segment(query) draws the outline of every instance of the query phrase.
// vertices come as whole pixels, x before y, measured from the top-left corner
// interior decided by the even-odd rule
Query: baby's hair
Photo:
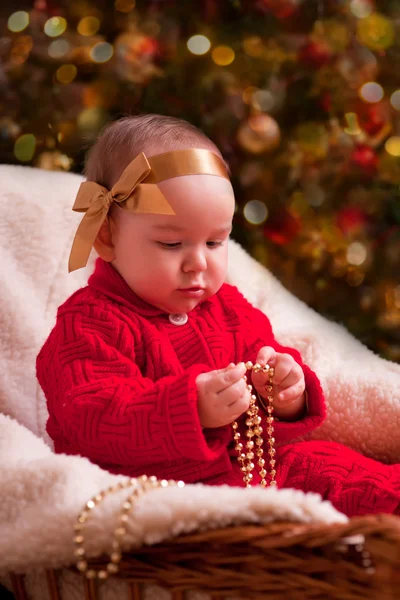
[[[211,150],[221,157],[221,154],[216,145],[199,129],[190,123],[174,117],[155,114],[145,114],[134,116],[126,116],[107,125],[100,134],[87,156],[84,173],[88,181],[94,181],[109,189],[114,185],[129,162],[141,152],[148,152],[149,156],[172,150],[197,147]]]

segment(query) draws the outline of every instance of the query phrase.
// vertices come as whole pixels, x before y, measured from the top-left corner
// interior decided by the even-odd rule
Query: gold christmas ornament
[[[394,26],[391,20],[382,14],[376,12],[358,21],[357,26],[357,40],[363,45],[371,49],[371,50],[382,51],[392,46],[395,41],[395,31]]]

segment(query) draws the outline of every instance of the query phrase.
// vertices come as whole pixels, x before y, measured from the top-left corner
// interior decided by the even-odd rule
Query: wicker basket
[[[263,526],[237,526],[184,536],[124,555],[117,578],[126,583],[126,596],[120,600],[143,600],[146,584],[155,583],[171,591],[173,600],[183,600],[189,591],[198,590],[207,594],[212,600],[232,597],[296,600],[318,599],[353,600],[400,600],[400,518],[390,515],[367,516],[352,518],[348,524],[321,526],[314,526],[289,523],[276,523]],[[58,584],[58,571],[47,571],[48,593],[53,600],[62,600]],[[84,600],[99,600],[100,582],[84,579]],[[12,575],[13,592],[18,600],[27,600],[23,576]],[[107,558],[90,561],[93,568],[104,568],[107,562]],[[363,533],[366,542],[362,547],[349,537]]]

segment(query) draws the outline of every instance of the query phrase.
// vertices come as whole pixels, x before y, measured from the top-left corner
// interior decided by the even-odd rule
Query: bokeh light
[[[235,53],[230,47],[226,46],[217,46],[212,52],[212,58],[215,63],[220,66],[226,66],[230,64],[234,61],[235,57]]]
[[[357,24],[357,38],[360,43],[373,50],[382,51],[392,46],[395,40],[395,29],[392,21],[380,13],[372,12],[370,15],[359,20]]]
[[[385,148],[388,153],[389,154],[393,156],[398,157],[400,156],[400,136],[392,136],[387,140],[385,144]]]
[[[256,90],[252,96],[252,105],[263,112],[269,112],[273,108],[275,103],[275,99],[272,93],[268,90]]]
[[[97,17],[93,16],[86,16],[79,21],[77,28],[78,33],[83,36],[90,36],[95,35],[98,31],[100,27],[100,21]]]
[[[7,24],[8,29],[13,32],[20,32],[24,30],[29,24],[29,14],[25,11],[18,11],[9,16]]]
[[[110,43],[106,42],[101,42],[92,47],[90,52],[90,56],[94,62],[99,63],[104,63],[111,59],[113,55],[114,49]]]
[[[58,17],[53,17],[47,20],[44,26],[44,32],[50,37],[57,37],[61,35],[66,31],[67,25],[67,21],[62,17],[56,16]]]
[[[252,102],[253,97],[254,93],[259,89],[255,86],[249,86],[243,90],[242,95],[243,102],[246,104],[251,104]]]
[[[396,307],[400,309],[400,285],[397,285],[394,290],[394,302]]]
[[[33,40],[31,36],[27,35],[19,35],[16,39],[13,47],[10,54],[11,60],[14,65],[20,65],[24,63],[28,58],[32,49],[33,45]]]
[[[206,36],[202,35],[193,35],[187,42],[187,46],[190,52],[196,55],[201,55],[206,54],[210,50],[211,46],[210,40]]]
[[[60,40],[55,40],[50,43],[48,50],[49,56],[56,59],[61,58],[69,52],[71,47],[69,42],[64,39],[58,39]]]
[[[257,58],[263,56],[264,48],[262,40],[259,36],[252,36],[243,40],[242,44],[244,52],[249,56]]]
[[[245,204],[243,211],[245,219],[250,223],[256,225],[262,224],[267,218],[268,214],[268,210],[265,204],[258,200],[251,200]]]
[[[365,262],[368,254],[365,245],[359,242],[353,242],[348,246],[346,256],[348,263],[352,265],[359,266]]]
[[[87,108],[80,112],[77,119],[77,124],[82,133],[89,135],[96,134],[107,121],[108,117],[107,113],[100,107],[91,107]]]
[[[17,139],[14,145],[14,154],[17,159],[22,162],[27,162],[31,161],[34,155],[36,147],[36,137],[32,134],[23,134]]]
[[[382,99],[384,95],[384,91],[381,85],[375,82],[367,82],[360,88],[359,93],[360,98],[365,101],[370,103],[374,103],[378,102]]]
[[[56,78],[58,82],[64,84],[68,84],[72,82],[75,78],[77,74],[77,69],[75,65],[71,64],[65,64],[60,67],[56,72]]]
[[[352,0],[350,3],[350,10],[354,16],[361,19],[367,17],[371,14],[373,9],[371,4],[369,0]]]
[[[115,9],[119,11],[120,12],[127,13],[133,10],[135,6],[135,1],[133,0],[115,0]]]
[[[399,111],[400,111],[400,90],[397,90],[393,92],[390,98],[390,102],[393,108]]]

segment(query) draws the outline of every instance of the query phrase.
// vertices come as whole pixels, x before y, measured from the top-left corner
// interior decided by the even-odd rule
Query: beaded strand
[[[264,452],[263,447],[264,442],[262,437],[263,429],[261,425],[262,420],[259,414],[259,408],[257,404],[257,396],[253,393],[253,387],[249,384],[247,388],[251,394],[250,404],[248,410],[246,411],[247,417],[245,422],[247,427],[246,435],[247,441],[244,445],[241,441],[241,435],[238,429],[238,424],[236,420],[231,425],[234,433],[235,449],[238,453],[238,459],[243,476],[243,480],[246,487],[251,487],[255,465],[253,461],[257,456],[257,463],[259,474],[261,479],[260,483],[261,487],[267,487],[268,484],[266,479],[267,471],[265,468],[266,461],[263,457]],[[276,452],[274,446],[275,440],[273,436],[274,428],[272,384],[272,379],[274,375],[274,369],[267,365],[262,366],[258,363],[253,364],[251,361],[245,363],[246,369],[255,372],[262,372],[268,375],[268,382],[265,387],[267,394],[267,424],[269,464],[270,470],[270,486],[276,486],[275,453]],[[247,383],[246,374],[244,377]]]
[[[75,546],[76,568],[88,579],[106,580],[109,576],[117,573],[122,556],[121,549],[122,539],[126,533],[126,525],[128,521],[128,514],[134,507],[135,501],[144,493],[152,489],[161,488],[172,486],[184,487],[184,482],[171,480],[158,480],[155,476],[149,477],[142,475],[141,477],[128,479],[102,491],[87,501],[74,526],[75,535],[73,539]],[[100,570],[90,569],[86,560],[84,527],[89,516],[93,509],[103,501],[106,496],[133,487],[132,491],[122,504],[111,547],[110,559],[105,568]],[[247,426],[245,448],[241,440],[241,435],[236,421],[231,424],[234,432],[235,447],[246,487],[251,487],[255,465],[253,461],[256,459],[259,473],[261,478],[260,485],[266,488],[268,484],[266,479],[267,473],[265,467],[266,463],[264,456],[261,420],[257,403],[257,397],[253,392],[253,386],[248,383],[247,387],[251,395],[250,405],[247,411],[246,426]],[[270,468],[270,486],[276,486],[275,453],[273,433],[274,428],[272,384],[275,369],[249,361],[245,363],[247,369],[268,374],[268,383],[265,387],[267,394],[267,423],[269,464]],[[247,383],[246,374],[244,377]]]
[[[75,534],[73,540],[76,547],[75,553],[77,569],[88,579],[98,579],[104,582],[111,575],[118,573],[122,554],[121,550],[122,540],[126,533],[126,525],[128,521],[128,514],[134,507],[135,501],[143,494],[152,489],[176,486],[181,488],[185,486],[184,481],[164,480],[159,480],[154,476],[149,477],[143,475],[137,478],[130,478],[102,491],[87,501],[74,526]],[[84,546],[85,539],[84,532],[84,526],[91,512],[107,495],[132,487],[134,489],[122,504],[111,547],[110,559],[105,568],[97,570],[89,567]],[[243,475],[243,479],[246,487],[251,487],[251,483],[255,466],[253,461],[257,456],[257,464],[261,479],[260,483],[261,487],[267,487],[264,453],[261,422],[256,396],[251,385],[247,385],[251,398],[246,420],[247,429],[246,434],[247,439],[245,452],[236,420],[231,424],[234,432],[235,448],[238,453],[238,458]],[[276,486],[275,453],[273,433],[274,429],[272,381],[275,372],[273,368],[249,361],[245,363],[247,370],[268,374],[268,382],[265,388],[267,395],[267,406],[259,396],[260,404],[267,409],[267,424],[269,464],[270,468],[270,486]],[[363,536],[359,536],[363,539],[355,547],[362,557],[362,564],[368,573],[375,572],[370,553],[364,549]],[[339,551],[347,551],[350,545],[343,544],[338,546]],[[247,382],[246,374],[244,378]]]
[[[128,514],[134,506],[135,500],[149,490],[159,488],[165,488],[171,486],[184,487],[184,482],[171,480],[159,480],[154,476],[149,477],[143,475],[137,478],[132,478],[109,487],[87,501],[84,508],[79,515],[74,527],[75,536],[73,540],[76,547],[75,556],[77,561],[76,566],[79,571],[89,579],[95,579],[104,580],[108,579],[109,575],[118,573],[119,568],[119,563],[122,557],[121,550],[122,539],[126,533],[126,525],[128,521]],[[114,531],[114,538],[112,542],[112,551],[109,557],[109,561],[104,569],[97,570],[93,569],[89,569],[84,546],[85,539],[84,534],[84,526],[90,514],[96,506],[100,504],[106,496],[110,494],[133,487],[133,491],[124,501],[119,515],[117,527]]]

